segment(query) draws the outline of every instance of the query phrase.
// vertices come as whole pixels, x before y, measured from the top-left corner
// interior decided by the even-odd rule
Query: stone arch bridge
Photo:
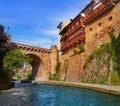
[[[55,46],[51,46],[51,49],[44,48],[38,47],[33,46],[24,44],[16,43],[11,43],[13,48],[15,49],[19,49],[22,50],[23,53],[30,56],[33,59],[31,63],[32,69],[32,79],[35,80],[39,80],[44,81],[49,79],[49,74],[51,74],[55,73],[55,69],[57,62],[57,46],[53,45]]]

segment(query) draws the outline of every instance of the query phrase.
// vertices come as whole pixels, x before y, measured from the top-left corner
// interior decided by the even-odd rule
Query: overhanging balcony
[[[81,41],[85,41],[85,34],[84,33],[75,37],[69,41],[69,46],[74,46],[72,45],[77,44],[81,42]]]
[[[84,22],[84,24],[88,24],[89,23],[103,14],[107,12],[115,6],[113,4],[111,0],[111,2],[109,1],[110,2],[105,3],[107,2],[103,3],[105,2],[101,3],[101,5],[100,5],[96,8],[94,10],[94,8],[90,10],[86,13],[86,18]]]

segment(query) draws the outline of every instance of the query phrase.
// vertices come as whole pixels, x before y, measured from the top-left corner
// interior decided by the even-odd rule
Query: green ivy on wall
[[[110,73],[108,77],[111,77],[109,78],[105,78],[105,80],[102,81],[103,84],[106,83],[106,79],[107,79],[109,80],[108,82],[113,85],[115,84],[116,85],[120,84],[120,34],[116,37],[114,34],[114,33],[115,32],[113,28],[109,33],[110,39],[111,37],[111,42],[106,44],[101,45],[101,47],[96,49],[89,55],[88,59],[84,65],[83,67],[85,68],[87,64],[88,63],[89,63],[95,58],[99,58],[99,59],[105,54],[109,55],[108,56],[108,57],[107,61],[103,61],[105,62],[106,65],[107,63],[109,73]],[[111,62],[110,62],[112,59],[112,64],[113,66],[111,71],[111,67],[110,69],[111,66]],[[101,81],[97,82],[98,81],[94,81],[94,83],[101,83]],[[85,82],[87,81],[82,81]]]
[[[49,80],[59,80],[59,74],[61,63],[59,61],[56,66],[55,71],[56,71],[55,74],[50,74],[49,76]]]

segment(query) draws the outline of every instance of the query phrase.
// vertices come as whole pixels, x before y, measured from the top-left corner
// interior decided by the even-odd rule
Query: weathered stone
[[[102,14],[101,15],[85,25],[86,40],[85,41],[85,51],[84,55],[73,55],[73,49],[71,49],[68,53],[63,55],[59,55],[60,61],[61,62],[60,75],[61,80],[76,82],[82,81],[83,80],[94,81],[94,80],[98,81],[105,80],[109,77],[108,62],[108,55],[105,54],[99,58],[95,57],[94,59],[87,63],[89,56],[92,52],[94,49],[99,48],[102,44],[106,43],[110,43],[110,37],[108,33],[113,27],[115,30],[115,35],[117,36],[120,32],[120,2],[116,3],[118,4],[114,4],[114,6],[107,11]],[[85,66],[84,68],[84,64],[86,64]],[[91,29],[93,30],[90,30]]]
[[[10,44],[16,49],[17,48],[21,49],[24,54],[28,55],[33,59],[31,63],[32,69],[32,79],[35,80],[39,80],[44,81],[42,80],[47,80],[49,79],[49,75],[52,74],[56,73],[55,72],[55,68],[57,63],[57,47],[55,46],[51,46],[51,49],[42,48],[40,47],[36,47],[28,45],[23,44],[13,43],[14,44]]]

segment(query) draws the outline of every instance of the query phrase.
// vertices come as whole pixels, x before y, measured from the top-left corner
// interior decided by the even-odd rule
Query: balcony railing
[[[95,8],[92,9],[87,12],[86,12],[85,16],[86,16],[85,20],[85,24],[89,22],[100,15],[107,11],[112,7],[113,7],[113,4],[111,4],[115,1],[113,0],[103,0],[100,4],[100,5]]]
[[[78,36],[77,36],[73,39],[70,41],[69,42],[69,46],[74,46],[72,45],[77,44],[81,42],[81,41],[85,41],[85,34],[83,34]]]

